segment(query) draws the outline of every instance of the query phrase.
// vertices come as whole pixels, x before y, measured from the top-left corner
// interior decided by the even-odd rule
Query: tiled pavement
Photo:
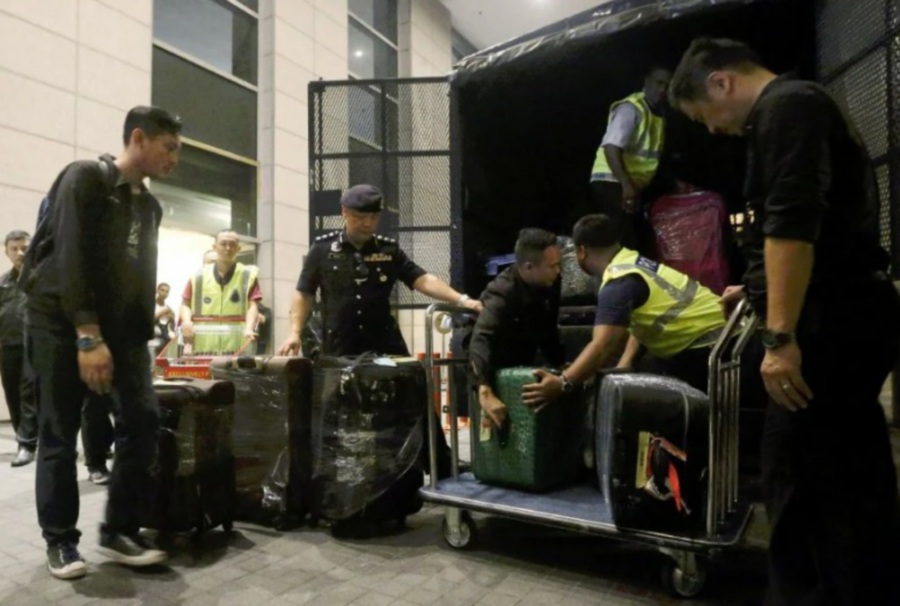
[[[72,582],[54,580],[46,570],[43,544],[36,521],[33,493],[35,465],[14,469],[7,466],[15,448],[10,425],[0,425],[0,603],[4,606],[54,604],[77,606],[88,603],[225,605],[302,604],[329,606],[423,606],[432,605],[527,606],[645,605],[681,603],[663,590],[659,578],[662,555],[609,541],[493,518],[479,518],[480,549],[461,553],[445,546],[440,536],[441,510],[433,507],[411,518],[405,531],[363,541],[335,541],[326,530],[305,528],[284,532],[239,522],[231,535],[215,529],[199,544],[179,536],[171,547],[168,566],[143,571],[131,570],[106,562],[96,553],[97,531],[105,500],[105,489],[87,483],[85,469],[80,467],[82,552],[91,565],[88,577]],[[721,606],[751,604],[762,594],[765,585],[764,556],[760,549],[744,549],[724,555],[712,570],[703,597],[690,603]]]

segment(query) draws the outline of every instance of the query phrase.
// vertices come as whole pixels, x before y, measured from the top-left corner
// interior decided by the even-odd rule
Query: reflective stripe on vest
[[[663,149],[665,120],[652,112],[646,102],[643,92],[638,92],[611,105],[609,124],[615,109],[625,103],[630,103],[636,108],[640,116],[637,133],[633,140],[623,152],[623,161],[627,172],[638,185],[646,187],[655,175]],[[611,170],[602,145],[597,150],[591,176],[592,181],[602,180],[617,181]]]
[[[725,322],[719,303],[719,297],[689,277],[671,268],[640,257],[637,252],[623,248],[614,258],[604,274],[601,289],[608,281],[632,274],[640,276],[648,284],[649,294],[647,302],[632,311],[630,330],[645,347],[658,357],[670,357],[686,349],[703,346],[724,326]]]

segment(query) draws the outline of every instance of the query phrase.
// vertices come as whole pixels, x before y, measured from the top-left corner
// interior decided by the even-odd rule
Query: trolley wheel
[[[684,598],[693,598],[700,594],[705,586],[707,576],[705,566],[698,558],[695,568],[695,572],[691,574],[685,571],[674,561],[669,561],[664,564],[662,571],[662,576],[663,584],[671,591],[678,596]]]
[[[473,549],[477,541],[477,526],[469,513],[464,511],[460,513],[460,522],[457,529],[453,529],[445,517],[442,523],[442,530],[443,536],[447,544],[452,548],[462,550]]]
[[[222,527],[225,532],[228,533],[232,532],[234,527],[233,526],[233,521],[231,520],[227,520],[222,523]]]

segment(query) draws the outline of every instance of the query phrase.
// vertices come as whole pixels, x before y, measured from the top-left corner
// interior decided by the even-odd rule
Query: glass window
[[[216,68],[253,84],[257,84],[257,70],[258,20],[223,0],[154,0],[154,13],[153,34],[156,39]]]
[[[259,11],[259,0],[235,0],[239,3],[245,6],[251,10],[258,13]]]
[[[363,79],[380,78],[397,78],[397,51],[368,30],[350,18],[348,42],[349,70],[354,76]]]
[[[348,9],[351,14],[395,44],[397,43],[398,20],[396,0],[348,0]]]
[[[387,86],[387,96],[382,96],[381,85],[361,85],[349,88],[349,128],[351,136],[361,141],[379,148],[396,149],[398,137],[398,108],[396,98],[396,87],[392,85]],[[387,107],[382,106],[386,101]]]
[[[154,46],[153,53],[153,82],[152,99],[153,103],[181,116],[184,124],[184,136],[251,158],[257,158],[257,96],[256,92]]]
[[[230,228],[240,234],[255,237],[256,233],[257,167],[186,144],[182,149],[178,166],[167,180],[152,183],[151,189],[163,206],[164,223],[170,227],[179,227],[207,233],[215,233],[222,229]]]
[[[455,63],[468,56],[475,53],[478,49],[461,34],[457,30],[453,29],[452,32],[452,60]]]

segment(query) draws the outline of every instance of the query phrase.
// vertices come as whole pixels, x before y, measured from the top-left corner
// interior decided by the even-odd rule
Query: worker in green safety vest
[[[222,230],[216,236],[214,247],[216,257],[213,262],[205,262],[202,268],[198,269],[188,282],[183,293],[180,317],[182,330],[186,341],[192,343],[194,355],[206,354],[227,355],[239,352],[246,342],[255,340],[258,314],[258,303],[263,299],[258,281],[259,268],[237,262],[237,256],[240,251],[240,239],[233,230]],[[243,331],[218,332],[212,331],[195,331],[194,316],[236,320],[243,319]]]
[[[593,377],[628,342],[618,364],[621,368],[631,366],[641,345],[653,356],[666,362],[667,372],[705,391],[711,347],[715,344],[725,324],[720,298],[707,288],[680,272],[651,260],[622,245],[614,221],[605,214],[593,214],[581,218],[574,227],[573,239],[579,264],[586,273],[603,278],[598,293],[593,338],[569,368],[557,376],[541,369],[535,372],[539,382],[525,386],[524,403],[532,405],[541,405],[575,389],[577,385]]]
[[[640,220],[640,209],[641,195],[655,176],[664,147],[666,98],[671,72],[663,68],[654,68],[645,77],[643,90],[613,103],[610,109],[607,128],[600,146],[597,150],[591,173],[591,195],[594,211],[606,214],[621,226],[623,244],[631,248],[636,248],[638,227],[634,223]]]

